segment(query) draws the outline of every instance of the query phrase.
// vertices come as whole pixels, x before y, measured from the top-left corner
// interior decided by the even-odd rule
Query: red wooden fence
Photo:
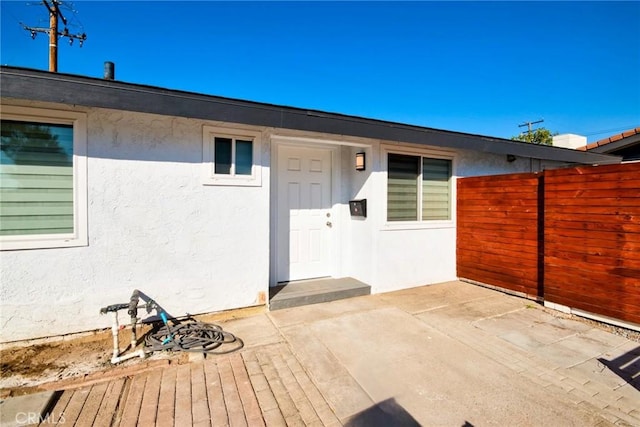
[[[630,164],[553,170],[544,172],[544,291],[546,300],[586,311],[640,324],[640,163]]]
[[[539,174],[520,174],[458,179],[458,276],[520,292],[530,297],[542,297],[547,301],[598,314],[640,324],[640,163],[552,170]]]
[[[472,177],[457,180],[457,262],[458,276],[501,287],[533,297],[538,296],[539,281],[538,258],[538,174],[512,174],[484,177]]]

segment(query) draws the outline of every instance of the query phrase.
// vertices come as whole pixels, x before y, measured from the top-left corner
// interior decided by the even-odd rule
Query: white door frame
[[[318,140],[311,142],[306,138],[298,138],[285,136],[271,135],[271,156],[270,202],[270,286],[277,286],[278,244],[289,244],[289,242],[279,242],[278,223],[278,152],[281,147],[291,147],[321,149],[328,150],[331,154],[331,219],[333,232],[330,240],[330,247],[329,272],[332,277],[341,277],[340,272],[342,268],[341,262],[342,258],[340,239],[342,228],[340,213],[337,208],[341,200],[341,173],[342,163],[339,142]]]

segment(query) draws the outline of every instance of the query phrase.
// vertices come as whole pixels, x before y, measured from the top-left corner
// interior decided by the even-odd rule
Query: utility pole
[[[536,124],[544,122],[544,119],[539,119],[541,120],[530,122],[525,122],[522,124],[518,125],[518,127],[522,127],[527,126],[528,128],[528,136],[531,141],[532,125],[535,124]]]
[[[66,20],[59,10],[57,0],[52,0],[52,8],[46,0],[43,1],[49,11],[50,17],[49,46],[49,71],[57,72],[58,67],[57,63],[58,55],[57,51],[58,31],[58,16],[61,16],[66,27]]]
[[[79,40],[80,48],[87,37],[85,33],[79,34],[71,34],[67,27],[67,21],[60,10],[59,5],[62,3],[61,0],[42,0],[42,2],[49,12],[49,28],[37,27],[33,27],[22,24],[23,28],[31,33],[32,40],[36,38],[37,33],[45,33],[49,35],[49,71],[53,72],[57,72],[58,66],[58,37],[67,37],[71,46],[76,38]],[[61,19],[65,27],[63,31],[58,31],[58,20]]]

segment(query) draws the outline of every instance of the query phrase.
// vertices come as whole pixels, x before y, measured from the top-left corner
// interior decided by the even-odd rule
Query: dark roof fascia
[[[636,134],[631,136],[622,138],[593,148],[588,149],[588,152],[595,153],[607,153],[615,151],[635,144],[640,143],[640,134]]]
[[[597,164],[620,163],[621,157],[617,156],[538,145],[485,136],[462,133],[333,113],[247,101],[90,77],[5,66],[0,66],[0,93],[2,97],[139,112],[278,128],[334,134],[469,150],[580,164]]]

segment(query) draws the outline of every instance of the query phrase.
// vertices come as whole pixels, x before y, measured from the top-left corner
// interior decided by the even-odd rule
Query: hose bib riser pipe
[[[171,325],[166,313],[154,300],[147,298],[136,289],[132,293],[129,303],[115,304],[99,309],[101,314],[112,313],[113,317],[112,327],[113,343],[113,355],[111,359],[112,365],[136,357],[145,358],[147,354],[162,350],[193,352],[201,352],[207,354],[224,354],[241,349],[244,344],[242,340],[230,333],[225,331],[218,325],[196,321],[188,316],[186,321],[178,322],[172,320]],[[118,311],[126,309],[130,317],[131,333],[131,340],[129,350],[135,349],[137,345],[136,325],[139,320],[137,311],[144,307],[148,314],[155,310],[162,322],[156,322],[151,332],[147,334],[144,340],[144,348],[127,354],[123,355],[119,347],[119,333],[120,327],[118,319]],[[146,300],[146,304],[139,305],[140,298]],[[225,344],[233,344],[224,349],[219,348]]]

